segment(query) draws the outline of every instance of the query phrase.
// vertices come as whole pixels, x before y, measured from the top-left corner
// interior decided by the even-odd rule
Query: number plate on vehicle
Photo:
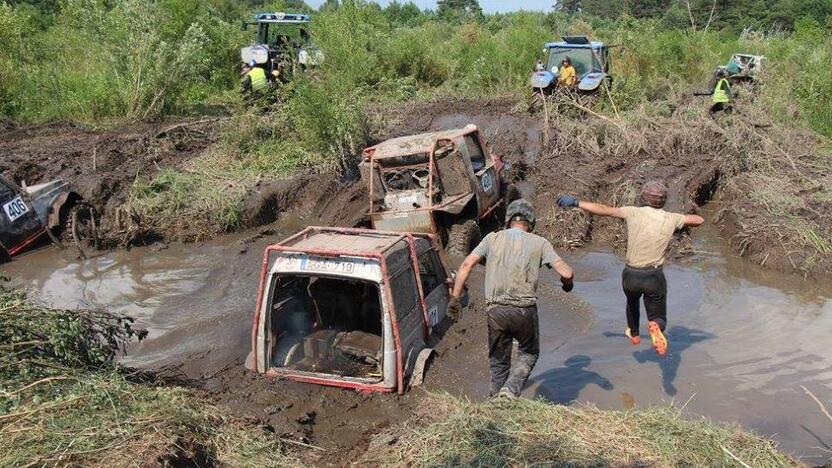
[[[6,214],[10,221],[14,221],[28,212],[29,208],[25,204],[20,196],[19,196],[3,205],[3,208]]]

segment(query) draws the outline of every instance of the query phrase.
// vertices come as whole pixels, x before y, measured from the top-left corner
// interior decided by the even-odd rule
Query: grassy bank
[[[126,373],[112,364],[112,358],[126,342],[145,335],[131,327],[132,319],[102,311],[60,310],[33,303],[22,292],[0,288],[0,433],[3,441],[0,451],[0,466],[44,466],[61,465],[84,466],[189,466],[194,463],[198,466],[285,466],[298,464],[286,451],[280,439],[255,424],[238,420],[187,389],[155,383],[150,377]]]
[[[240,420],[191,391],[147,374],[128,373],[112,364],[113,355],[128,341],[144,335],[130,326],[133,320],[103,311],[61,310],[34,303],[20,291],[0,289],[0,433],[0,466],[10,466],[298,466],[318,460],[321,452],[308,453],[278,437],[280,426],[267,431],[255,422]],[[359,462],[367,465],[408,466],[605,465],[702,466],[733,465],[738,459],[753,466],[797,466],[793,460],[777,451],[773,444],[734,427],[717,426],[703,419],[683,419],[677,410],[663,408],[617,412],[588,407],[568,407],[527,400],[472,403],[443,395],[428,395],[422,401],[414,417],[377,434]]]
[[[410,421],[406,427],[399,426],[374,440],[361,462],[373,465],[392,466],[653,466],[663,467],[684,466],[741,466],[770,467],[801,466],[798,462],[778,451],[772,442],[750,434],[732,426],[720,426],[700,418],[683,418],[680,412],[672,408],[653,408],[625,411],[608,411],[589,406],[564,406],[523,399],[513,401],[497,400],[477,404],[445,395],[438,395],[423,400],[414,422]]]

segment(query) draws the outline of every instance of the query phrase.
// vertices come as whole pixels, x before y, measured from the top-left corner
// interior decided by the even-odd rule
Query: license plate
[[[22,216],[27,213],[29,209],[20,196],[19,196],[3,205],[3,208],[6,214],[10,221],[14,221]]]

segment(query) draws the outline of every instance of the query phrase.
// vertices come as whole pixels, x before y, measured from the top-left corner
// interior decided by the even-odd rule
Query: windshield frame
[[[588,73],[604,71],[601,63],[598,51],[588,48],[554,47],[549,47],[547,62],[547,70],[551,71],[554,66],[559,68],[564,57],[569,56],[578,76],[581,77]]]

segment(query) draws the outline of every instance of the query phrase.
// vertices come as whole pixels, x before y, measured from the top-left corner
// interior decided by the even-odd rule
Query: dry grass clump
[[[112,363],[113,356],[132,338],[144,336],[142,331],[131,328],[132,320],[103,311],[61,310],[33,303],[20,291],[0,287],[0,447],[0,466],[195,466],[295,466],[299,463],[285,451],[282,439],[255,425],[234,418],[187,389],[168,385],[127,374]]]
[[[563,406],[525,399],[513,400],[492,400],[479,404],[445,395],[432,395],[424,400],[418,411],[418,424],[394,428],[383,436],[375,438],[361,463],[391,466],[655,466],[661,467],[684,466],[732,466],[744,464],[757,467],[800,466],[798,462],[778,451],[772,442],[747,433],[736,427],[718,426],[704,419],[683,419],[675,408],[653,408],[625,411],[609,411],[590,406]]]

